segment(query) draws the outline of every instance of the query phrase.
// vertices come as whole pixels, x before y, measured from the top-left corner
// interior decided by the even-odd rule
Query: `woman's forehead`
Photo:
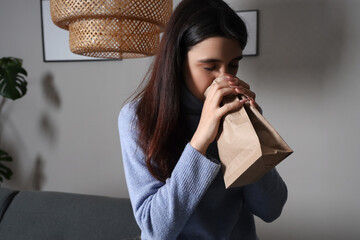
[[[212,60],[220,60],[224,58],[229,58],[233,59],[238,58],[242,56],[242,50],[238,41],[234,39],[231,39],[223,37],[212,37],[204,40],[195,45],[190,49],[188,53],[188,57],[196,58],[197,59],[201,59],[201,61]]]

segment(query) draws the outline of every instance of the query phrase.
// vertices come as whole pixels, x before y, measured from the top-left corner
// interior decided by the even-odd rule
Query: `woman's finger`
[[[237,77],[228,75],[226,75],[225,79],[227,80],[231,87],[232,86],[241,86],[245,88],[250,90],[250,85],[245,82]]]
[[[232,111],[239,110],[243,105],[244,104],[250,100],[248,99],[243,99],[234,101],[225,104],[219,108],[219,113],[222,117],[223,116],[228,113]]]
[[[246,96],[246,97],[250,99],[250,98],[254,99],[256,98],[256,94],[250,90],[246,88],[239,86],[238,86],[234,87],[234,88],[237,94],[241,94]]]
[[[238,85],[241,86],[246,89],[250,90],[250,85],[238,78],[236,78],[238,81]]]
[[[224,92],[225,93],[221,95],[233,94],[237,94],[236,90],[234,88],[230,87],[228,83],[225,81],[215,81],[211,86],[207,92],[207,94],[206,98],[212,98],[219,90],[221,94],[222,93]]]

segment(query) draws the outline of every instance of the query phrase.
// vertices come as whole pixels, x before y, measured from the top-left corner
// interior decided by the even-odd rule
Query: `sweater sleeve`
[[[143,239],[176,239],[195,209],[197,205],[217,174],[220,168],[219,164],[209,160],[193,148],[188,143],[172,173],[171,177],[167,179],[165,183],[159,181],[151,175],[146,166],[144,154],[137,143],[136,124],[134,105],[135,104],[131,103],[124,106],[119,115],[118,123],[123,161],[127,185],[136,221],[141,229]]]
[[[262,177],[261,179],[254,183],[248,185],[244,187],[244,197],[246,204],[251,212],[266,222],[271,222],[278,218],[280,215],[287,199],[287,187],[275,168],[274,168]]]

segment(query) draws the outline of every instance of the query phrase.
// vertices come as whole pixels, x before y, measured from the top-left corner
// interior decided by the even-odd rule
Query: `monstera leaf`
[[[11,169],[4,165],[2,162],[11,162],[12,160],[12,159],[5,151],[1,150],[0,151],[0,182],[3,182],[4,178],[8,180],[10,179],[13,173]]]
[[[3,97],[15,100],[25,95],[27,90],[27,83],[24,76],[28,76],[26,70],[22,66],[22,60],[17,58],[10,57],[0,58],[0,93]]]

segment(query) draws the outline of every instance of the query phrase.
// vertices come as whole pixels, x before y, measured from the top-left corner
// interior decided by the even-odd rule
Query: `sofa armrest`
[[[10,204],[11,204],[12,200],[18,192],[19,191],[4,188],[0,188],[0,223],[6,211]]]

